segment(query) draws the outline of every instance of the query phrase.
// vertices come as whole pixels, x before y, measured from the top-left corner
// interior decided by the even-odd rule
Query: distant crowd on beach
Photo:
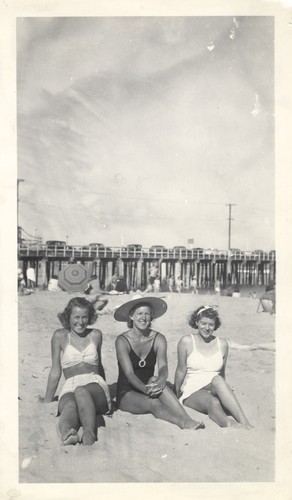
[[[236,298],[241,298],[241,291],[239,286],[230,284],[223,286],[217,277],[212,288],[199,288],[197,276],[193,274],[190,284],[185,284],[182,276],[171,274],[161,284],[161,278],[159,274],[159,265],[157,261],[151,263],[148,273],[148,280],[146,288],[143,291],[129,287],[124,276],[114,273],[106,290],[102,290],[99,279],[96,274],[93,273],[88,283],[82,291],[85,295],[90,295],[91,299],[102,293],[111,295],[126,294],[131,292],[143,294],[165,292],[181,294],[181,293],[206,294],[214,293],[218,295]],[[275,315],[276,309],[276,286],[274,282],[270,282],[265,288],[265,290],[258,295],[256,290],[249,289],[248,297],[259,300],[257,312],[268,312]],[[27,269],[25,278],[21,268],[18,269],[18,292],[22,295],[29,295],[36,291],[36,275],[34,265],[30,265]],[[48,283],[47,289],[51,292],[62,291],[57,275],[53,275]],[[67,264],[77,264],[74,258],[70,258]]]
[[[159,266],[157,262],[153,262],[149,268],[147,285],[142,290],[129,286],[125,277],[117,273],[114,273],[110,282],[105,289],[102,289],[100,282],[96,274],[92,274],[88,284],[83,292],[89,294],[92,289],[95,288],[95,293],[102,292],[110,295],[127,294],[131,292],[148,293],[154,293],[165,292],[174,293],[213,294],[237,298],[241,297],[242,291],[238,285],[230,284],[222,284],[220,280],[216,278],[213,287],[205,287],[199,286],[197,275],[192,275],[190,283],[186,283],[180,275],[169,274],[163,281],[159,273]],[[36,289],[36,278],[34,265],[31,265],[27,268],[25,277],[21,268],[18,269],[18,292],[24,295],[33,293]],[[248,293],[248,297],[261,300],[266,298],[273,301],[273,312],[275,312],[275,283],[271,282],[265,287],[265,291],[258,293],[257,290],[250,287]],[[50,292],[62,291],[57,275],[53,274],[48,283],[47,288]],[[77,263],[75,259],[71,258],[67,264]]]
[[[34,266],[30,265],[32,266],[29,266],[26,272],[26,278],[25,280],[24,274],[21,268],[18,268],[17,281],[18,279],[17,287],[18,285],[18,292],[22,294],[29,294],[35,291],[36,285],[36,279]]]

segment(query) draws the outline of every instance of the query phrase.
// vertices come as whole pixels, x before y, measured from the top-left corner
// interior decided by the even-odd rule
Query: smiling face
[[[150,327],[152,319],[152,312],[150,307],[145,305],[146,306],[141,306],[136,308],[130,315],[130,319],[131,318],[133,322],[133,326],[140,330],[146,330]]]
[[[201,337],[206,341],[210,340],[212,336],[215,329],[215,319],[212,319],[202,315],[198,321],[197,322],[198,330]]]
[[[69,323],[70,321],[70,330],[80,335],[84,332],[89,323],[89,312],[88,308],[84,308],[76,306],[74,306],[71,313]]]

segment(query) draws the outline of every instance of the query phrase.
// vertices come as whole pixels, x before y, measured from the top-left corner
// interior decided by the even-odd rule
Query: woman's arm
[[[158,377],[151,377],[147,385],[148,391],[149,396],[154,397],[159,395],[163,390],[166,384],[167,379],[168,375],[167,350],[167,343],[165,338],[162,334],[158,333],[155,341],[156,353],[156,357],[158,369]]]
[[[131,361],[129,355],[128,346],[125,339],[121,336],[117,337],[115,344],[117,357],[117,358],[126,377],[128,381],[133,387],[135,389],[145,394],[148,394],[147,388],[143,382],[135,375]]]
[[[102,359],[101,349],[102,347],[102,332],[99,330],[93,330],[93,334],[96,340],[96,345],[99,362],[99,375],[105,380],[106,380],[105,375],[104,366],[103,368]]]
[[[181,387],[185,377],[187,369],[187,341],[185,337],[183,337],[179,342],[177,348],[177,355],[178,361],[176,370],[175,375],[175,390],[177,397],[180,397]]]
[[[52,366],[48,378],[47,386],[44,401],[46,403],[52,402],[54,398],[62,372],[61,365],[60,361],[61,347],[62,330],[57,330],[54,334],[51,341],[51,348]]]
[[[219,339],[223,356],[223,364],[220,374],[225,380],[226,371],[226,367],[229,349],[228,343],[225,338],[221,338]]]

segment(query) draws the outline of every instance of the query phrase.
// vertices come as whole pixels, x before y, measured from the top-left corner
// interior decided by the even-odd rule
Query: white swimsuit
[[[91,333],[88,334],[89,342],[87,346],[80,352],[76,347],[72,345],[70,331],[68,337],[68,343],[64,351],[61,362],[62,370],[79,364],[83,362],[95,366],[99,366],[99,361],[96,346],[92,340]],[[108,386],[104,379],[99,375],[93,372],[72,376],[66,380],[59,395],[59,402],[62,396],[67,393],[73,393],[77,387],[83,386],[92,383],[96,383],[100,385],[104,391],[107,400],[109,411],[111,408],[111,400]]]
[[[71,343],[71,331],[68,334],[68,343],[65,348],[61,361],[62,370],[79,364],[83,362],[94,366],[98,366],[99,362],[97,350],[96,346],[91,337],[91,331],[88,335],[89,340],[88,345],[84,347],[82,351],[81,351]]]
[[[181,403],[195,392],[210,384],[213,378],[221,372],[223,365],[223,356],[219,339],[216,337],[217,346],[217,350],[212,356],[206,356],[197,350],[196,343],[193,335],[191,334],[193,345],[193,350],[187,359],[187,372],[181,388],[182,394],[179,400]]]

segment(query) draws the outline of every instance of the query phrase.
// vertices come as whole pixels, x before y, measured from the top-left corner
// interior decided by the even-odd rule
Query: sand
[[[38,395],[44,395],[51,362],[50,355],[50,340],[55,329],[60,327],[56,314],[64,308],[71,296],[65,292],[37,291],[29,296],[19,296],[19,483],[122,483],[259,482],[272,482],[275,478],[275,352],[271,350],[242,351],[230,348],[226,377],[254,428],[249,430],[219,427],[205,416],[190,409],[186,409],[194,418],[205,421],[206,429],[197,431],[182,430],[171,424],[157,420],[151,415],[136,416],[119,410],[114,412],[113,417],[102,416],[98,433],[98,441],[91,447],[61,445],[56,432],[56,403],[42,404],[38,402]],[[275,338],[275,316],[265,313],[256,313],[258,300],[247,297],[235,298],[210,295],[174,294],[157,294],[164,297],[168,304],[168,313],[154,322],[153,327],[165,335],[168,343],[169,382],[173,383],[176,364],[176,347],[181,336],[190,331],[186,321],[189,313],[201,304],[217,304],[223,323],[217,334],[240,344],[252,344],[258,342],[272,342]],[[114,344],[116,337],[125,330],[125,325],[115,321],[110,313],[99,317],[96,326],[103,331],[103,361],[109,386],[114,396],[117,377],[117,365]],[[110,296],[110,308],[129,300],[129,296]],[[63,382],[61,378],[57,395]]]

